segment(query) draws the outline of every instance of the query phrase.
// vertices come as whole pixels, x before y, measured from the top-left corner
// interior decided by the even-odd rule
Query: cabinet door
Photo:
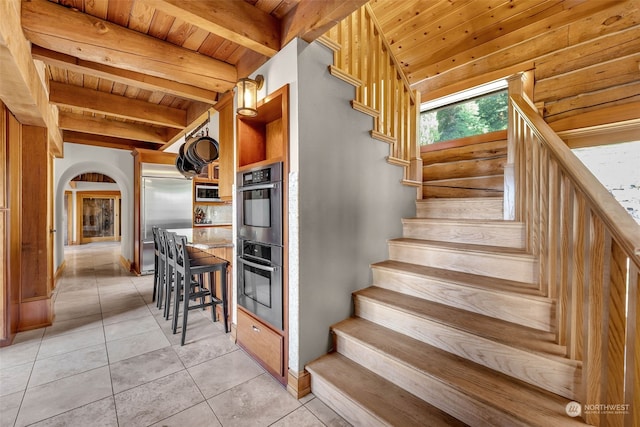
[[[274,374],[281,377],[284,376],[283,357],[283,349],[284,340],[282,336],[273,331],[261,322],[257,320],[240,309],[238,309],[237,330],[237,336],[238,344],[259,360],[263,366],[269,370]]]

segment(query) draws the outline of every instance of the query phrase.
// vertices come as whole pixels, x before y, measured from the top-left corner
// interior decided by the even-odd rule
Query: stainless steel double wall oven
[[[283,163],[279,162],[238,173],[237,179],[238,187],[237,193],[238,239],[238,304],[266,322],[279,329],[283,329],[283,274],[282,270],[283,250],[283,183],[282,179]]]

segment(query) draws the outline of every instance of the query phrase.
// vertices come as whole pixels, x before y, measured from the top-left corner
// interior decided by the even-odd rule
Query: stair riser
[[[467,287],[463,285],[430,278],[411,275],[384,269],[378,269],[374,267],[372,270],[373,274],[373,283],[377,286],[394,291],[492,317],[540,330],[553,332],[554,325],[555,307],[551,300],[544,301],[522,297],[516,294],[510,294],[473,287]]]
[[[336,343],[338,352],[400,387],[467,424],[475,426],[524,426],[528,425],[495,408],[490,406],[423,372],[387,356],[383,353],[341,334],[337,334]]]
[[[471,244],[477,244],[502,247],[508,247],[522,249],[525,247],[524,231],[524,226],[520,224],[472,224],[461,222],[440,222],[436,220],[430,220],[426,219],[422,221],[403,221],[403,237],[427,240]]]
[[[363,318],[461,357],[570,399],[575,399],[581,377],[580,370],[555,360],[546,358],[456,329],[431,320],[400,311],[372,300],[357,296],[354,301],[356,316]]]
[[[322,376],[312,373],[311,376],[311,387],[314,395],[354,426],[364,426],[387,427],[388,425],[384,423],[358,404],[349,398],[331,384],[323,379]]]
[[[446,200],[440,200],[436,199],[420,201],[416,204],[417,210],[417,217],[422,218],[437,218],[460,219],[493,219],[498,220],[503,219],[503,200],[494,198],[481,198],[477,199],[455,200],[450,199]]]
[[[529,283],[537,283],[537,263],[532,257],[517,255],[494,254],[486,252],[470,251],[459,251],[428,245],[413,245],[390,241],[389,246],[389,256],[391,260],[399,261],[437,268],[446,269],[479,275]]]

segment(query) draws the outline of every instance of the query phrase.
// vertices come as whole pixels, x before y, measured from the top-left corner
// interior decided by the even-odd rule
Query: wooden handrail
[[[640,227],[595,177],[588,170],[522,96],[513,94],[510,99],[509,150],[514,166],[513,180],[515,216],[526,224],[527,250],[538,258],[540,291],[556,301],[556,342],[566,348],[566,357],[581,362],[582,378],[581,391],[575,396],[585,405],[624,405],[625,410],[620,414],[603,411],[590,411],[584,414],[586,423],[597,426],[635,426],[640,418],[640,312]]]
[[[563,165],[566,173],[572,178],[575,184],[591,203],[591,208],[597,212],[618,242],[630,255],[634,255],[634,262],[640,269],[640,227],[597,179],[571,151],[571,150],[564,142],[524,99],[521,95],[512,95],[512,105],[529,125],[532,131],[536,133],[540,139],[547,142],[548,147]]]

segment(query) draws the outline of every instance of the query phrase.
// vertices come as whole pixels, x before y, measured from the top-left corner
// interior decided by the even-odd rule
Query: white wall
[[[349,102],[355,97],[355,88],[328,74],[328,66],[332,61],[332,53],[320,44],[294,40],[255,73],[264,75],[266,83],[259,98],[278,89],[286,83],[290,84],[290,124],[289,225],[288,255],[290,267],[288,272],[289,294],[289,368],[297,372],[302,371],[306,363],[326,353],[330,347],[330,326],[352,314],[351,292],[371,285],[370,264],[388,258],[386,239],[402,236],[401,218],[415,216],[416,189],[400,185],[403,169],[385,162],[390,150],[388,144],[374,140],[368,135],[373,125],[373,119],[352,109]]]
[[[75,144],[64,143],[64,158],[54,160],[54,222],[57,232],[54,241],[54,270],[57,270],[64,260],[64,231],[66,227],[64,220],[64,192],[70,180],[79,174],[92,172],[105,174],[114,179],[121,193],[122,210],[121,247],[121,255],[129,261],[133,261],[133,237],[134,233],[133,222],[134,198],[133,157],[130,151]]]
[[[374,119],[351,108],[350,102],[355,96],[355,89],[350,85],[330,75],[327,66],[332,63],[332,52],[315,41],[301,50],[298,63],[299,81],[299,202],[299,346],[298,365],[290,362],[292,368],[301,371],[305,364],[327,352],[331,343],[329,329],[331,325],[350,316],[352,312],[351,292],[371,285],[370,263],[388,259],[387,239],[402,236],[401,218],[415,216],[416,188],[401,185],[403,168],[387,163],[389,144],[370,138]]]

